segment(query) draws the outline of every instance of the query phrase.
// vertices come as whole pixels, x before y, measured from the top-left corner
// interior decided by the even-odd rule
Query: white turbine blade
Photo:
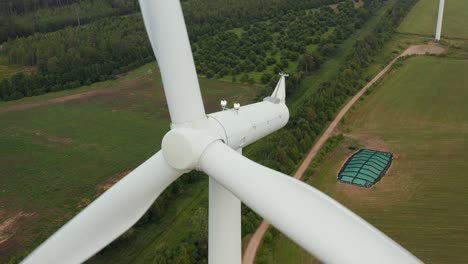
[[[182,174],[169,166],[165,161],[161,152],[158,152],[107,191],[66,224],[27,257],[23,263],[40,264],[71,263],[82,263],[131,227],[146,211],[165,188]]]
[[[421,263],[418,259],[395,242],[359,217],[329,197],[312,187],[293,178],[260,165],[240,155],[222,143],[216,141],[208,147],[200,159],[200,166],[202,170],[238,197],[247,205],[271,223],[286,235],[312,254],[327,263],[358,263],[362,264],[389,263]]]
[[[205,118],[205,113],[194,62],[186,28],[180,2],[177,0],[140,0],[140,5],[146,28],[157,60],[160,68],[163,83],[172,123],[178,124],[200,119]]]

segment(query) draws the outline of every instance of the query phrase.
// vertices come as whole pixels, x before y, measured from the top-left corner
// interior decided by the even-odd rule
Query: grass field
[[[408,33],[428,35],[433,36],[435,33],[438,11],[439,0],[420,0],[413,8],[406,18],[399,27],[398,31]],[[455,0],[451,1],[445,1],[445,7],[442,31],[442,37],[459,38],[468,39],[468,1],[458,1]]]
[[[9,240],[8,247],[0,242],[0,262],[24,250],[29,250],[49,235],[103,191],[99,186],[131,170],[159,150],[162,137],[169,128],[169,117],[160,80],[156,75],[157,69],[154,63],[138,69],[119,80],[109,81],[78,89],[48,94],[0,104],[0,224],[0,241]],[[217,111],[219,107],[219,99],[227,98],[231,104],[236,100],[246,104],[255,97],[258,89],[254,87],[211,80],[201,79],[200,82],[207,112]],[[14,109],[14,105],[37,103],[87,91],[95,91],[104,89],[112,92],[105,94],[98,94],[69,101],[57,102],[22,110]],[[194,187],[190,192],[197,192],[202,189]],[[192,202],[194,196],[187,201]],[[200,201],[197,206],[203,205]]]
[[[344,204],[386,233],[427,263],[467,263],[468,255],[465,250],[468,246],[468,182],[465,176],[468,166],[468,108],[466,104],[468,90],[465,85],[468,81],[468,61],[432,57],[418,57],[409,59],[398,69],[390,73],[379,86],[346,117],[346,121],[342,128],[348,137],[320,165],[308,182]],[[336,182],[336,176],[343,163],[353,152],[349,147],[359,145],[369,148],[392,151],[396,158],[388,174],[372,189],[364,189]],[[268,263],[314,263],[315,260],[283,236],[279,236],[270,250],[272,254]]]

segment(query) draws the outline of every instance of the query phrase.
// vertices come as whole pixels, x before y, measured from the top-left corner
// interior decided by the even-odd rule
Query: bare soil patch
[[[125,170],[114,175],[108,179],[104,182],[98,185],[97,188],[100,191],[105,191],[109,189],[115,184],[131,172],[130,170]]]
[[[34,135],[38,137],[42,138],[54,145],[70,145],[74,143],[75,142],[73,139],[65,137],[63,137],[39,131],[35,132],[34,131]]]
[[[432,43],[417,45],[412,45],[401,54],[401,56],[416,55],[433,55],[446,54],[449,50],[445,47],[433,42],[430,42]]]
[[[129,73],[122,73],[120,74],[114,75],[112,78],[112,80],[117,80],[127,75]]]
[[[375,150],[386,152],[391,152],[389,147],[385,142],[385,141],[380,138],[373,136],[365,134],[344,134],[344,136],[353,139],[357,140],[363,144],[364,144],[365,148]]]
[[[57,135],[51,133],[38,130],[32,130],[16,126],[11,126],[10,129],[11,133],[10,134],[13,138],[19,135],[24,134],[31,136],[31,143],[42,145],[49,147],[59,147],[68,146],[74,144],[76,141],[71,138],[65,137]],[[2,162],[0,160],[0,165]]]
[[[13,255],[19,251],[23,247],[23,243],[16,235],[17,232],[26,227],[31,223],[37,218],[37,213],[33,212],[29,212],[21,210],[9,218],[0,223],[0,261],[7,261],[4,257]]]
[[[78,205],[77,208],[82,209],[80,208],[84,208],[89,205],[92,201],[88,198],[83,198]]]

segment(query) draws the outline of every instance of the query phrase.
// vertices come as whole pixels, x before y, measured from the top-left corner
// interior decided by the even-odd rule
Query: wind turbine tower
[[[435,41],[439,42],[441,37],[442,23],[444,10],[445,0],[440,0],[439,4],[439,8],[437,24],[436,30]]]

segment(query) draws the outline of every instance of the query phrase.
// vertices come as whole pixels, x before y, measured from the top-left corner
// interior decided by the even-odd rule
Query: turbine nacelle
[[[239,103],[233,108],[210,114],[205,118],[182,124],[171,124],[171,130],[164,136],[161,147],[163,155],[167,163],[177,170],[188,171],[199,168],[199,160],[205,149],[212,143],[220,140],[234,149],[240,149],[270,134],[283,127],[287,124],[289,117],[289,112],[287,107],[284,103],[285,87],[283,74],[280,79],[273,94],[262,102],[252,104],[241,107]]]

